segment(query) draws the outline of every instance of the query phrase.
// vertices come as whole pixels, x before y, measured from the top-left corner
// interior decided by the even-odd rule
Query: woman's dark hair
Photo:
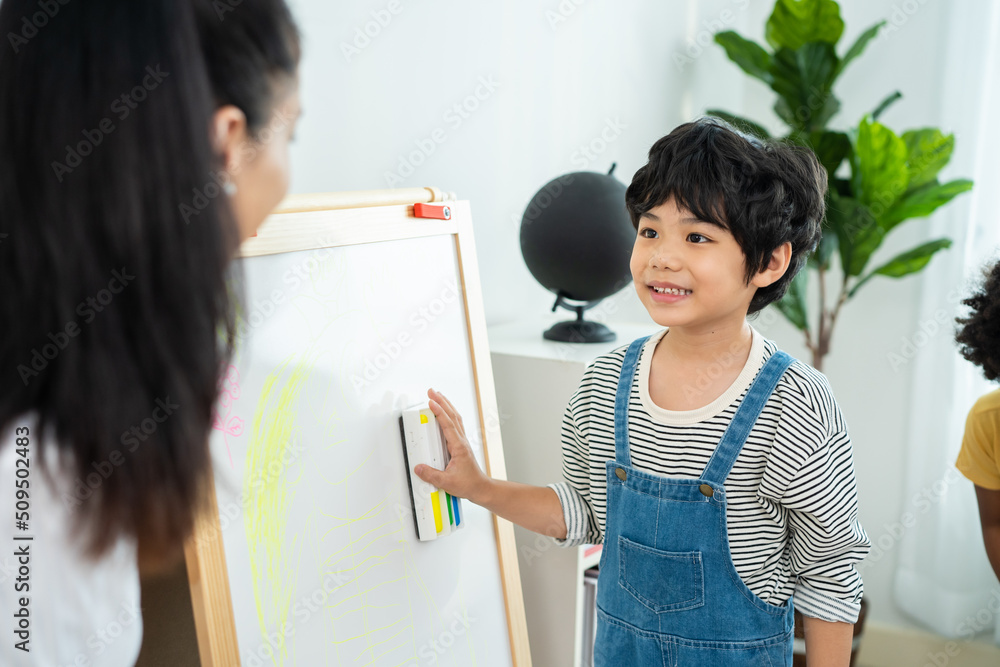
[[[1000,261],[985,268],[983,272],[984,278],[982,284],[968,297],[961,302],[971,310],[967,316],[955,318],[959,327],[956,332],[956,341],[960,348],[960,353],[965,359],[982,368],[984,376],[990,381],[1000,379]]]
[[[788,269],[780,279],[768,286],[757,290],[749,306],[748,314],[756,313],[783,296],[789,284],[819,242],[825,210],[826,172],[812,151],[806,148],[745,135],[718,118],[705,117],[679,126],[651,147],[647,164],[638,170],[626,192],[626,205],[636,229],[642,215],[672,198],[699,219],[722,225],[730,231],[742,249],[745,259],[745,278],[747,283],[768,264],[774,250],[786,242],[791,242],[792,256]]]
[[[62,464],[70,467],[72,492],[61,495],[67,506],[78,507],[92,555],[102,554],[118,537],[137,537],[141,559],[175,554],[189,533],[206,484],[210,460],[207,447],[219,379],[232,354],[237,290],[230,289],[230,262],[240,239],[228,199],[213,177],[225,167],[209,142],[212,114],[222,104],[236,104],[247,116],[251,135],[264,124],[283,79],[294,80],[299,56],[298,32],[284,0],[107,0],[102,2],[5,0],[0,5],[0,34],[10,37],[0,52],[0,232],[7,234],[0,242],[0,367],[6,378],[0,385],[0,429],[10,427],[17,418],[35,412],[40,430],[30,434],[31,455],[37,465],[45,462],[40,443],[54,441]],[[185,205],[200,211],[187,222],[181,211]]]

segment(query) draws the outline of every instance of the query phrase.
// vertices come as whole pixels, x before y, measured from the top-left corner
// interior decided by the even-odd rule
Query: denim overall
[[[627,350],[617,390],[615,412],[615,460],[607,462],[607,516],[597,592],[597,628],[594,666],[665,667],[762,666],[779,667],[792,666],[793,606],[791,599],[780,607],[762,601],[742,582],[733,564],[728,541],[724,483],[750,431],[786,368],[795,360],[780,350],[769,358],[748,391],[701,476],[698,480],[670,478],[632,468],[628,442],[628,411],[631,388],[640,352],[647,338],[634,341]]]

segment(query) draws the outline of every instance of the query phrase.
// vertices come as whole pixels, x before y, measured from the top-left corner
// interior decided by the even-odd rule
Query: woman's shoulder
[[[28,617],[26,633],[30,654],[15,648],[15,642],[5,642],[0,649],[0,664],[16,666],[31,664],[85,664],[106,667],[134,664],[141,644],[142,630],[139,577],[135,544],[122,538],[96,560],[87,555],[85,536],[78,528],[82,521],[77,504],[68,500],[75,497],[75,481],[59,461],[53,441],[38,442],[35,416],[29,414],[0,429],[0,511],[13,520],[0,523],[0,541],[13,546],[0,557],[0,580],[7,580],[0,588],[0,608],[16,612],[27,601]],[[40,468],[40,456],[45,456],[47,475]]]

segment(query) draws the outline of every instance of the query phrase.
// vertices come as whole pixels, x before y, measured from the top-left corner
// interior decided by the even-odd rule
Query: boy
[[[564,482],[540,488],[485,478],[468,449],[460,416],[440,393],[429,391],[430,403],[444,430],[453,459],[444,472],[420,465],[416,471],[423,479],[529,529],[555,537],[563,545],[604,542],[599,581],[595,665],[792,665],[792,596],[803,615],[810,666],[847,666],[863,586],[854,564],[865,557],[870,544],[858,520],[850,438],[825,376],[783,353],[753,330],[746,318],[780,298],[820,238],[826,182],[824,170],[810,151],[746,137],[718,120],[702,119],[679,127],[656,143],[626,192],[626,203],[637,232],[630,268],[643,305],[664,331],[599,357],[588,368],[567,409],[563,425]]]

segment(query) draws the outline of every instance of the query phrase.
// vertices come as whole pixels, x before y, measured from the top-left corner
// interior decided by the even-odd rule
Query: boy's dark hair
[[[990,381],[1000,379],[1000,261],[983,270],[984,281],[972,295],[963,300],[962,304],[969,307],[971,311],[967,316],[956,318],[956,323],[960,325],[956,332],[956,341],[960,347],[960,353],[965,359],[982,368],[984,376]]]
[[[36,466],[58,452],[60,479],[77,487],[62,498],[74,508],[93,555],[100,555],[122,537],[138,540],[140,559],[148,564],[176,555],[189,535],[209,478],[208,442],[220,375],[232,358],[239,290],[232,286],[232,259],[239,242],[235,217],[214,176],[227,167],[210,142],[213,113],[223,104],[235,104],[246,114],[250,138],[268,121],[278,88],[295,79],[299,57],[299,35],[284,0],[243,0],[234,6],[209,0],[108,0],[66,3],[31,36],[0,52],[0,229],[9,233],[0,245],[0,371],[0,431],[33,412],[40,427],[29,434]],[[0,34],[22,34],[22,22],[39,15],[37,0],[4,0],[0,5]],[[186,220],[180,206],[198,206],[198,216]]]
[[[766,267],[774,250],[786,242],[791,242],[792,256],[788,269],[780,279],[768,286],[757,290],[749,306],[748,314],[756,313],[783,296],[789,284],[820,240],[827,185],[826,171],[811,150],[803,147],[759,139],[742,133],[720,119],[704,117],[679,126],[651,147],[647,164],[638,170],[626,192],[626,206],[636,229],[642,215],[672,198],[699,219],[720,224],[727,228],[741,247],[745,258],[746,282]]]

